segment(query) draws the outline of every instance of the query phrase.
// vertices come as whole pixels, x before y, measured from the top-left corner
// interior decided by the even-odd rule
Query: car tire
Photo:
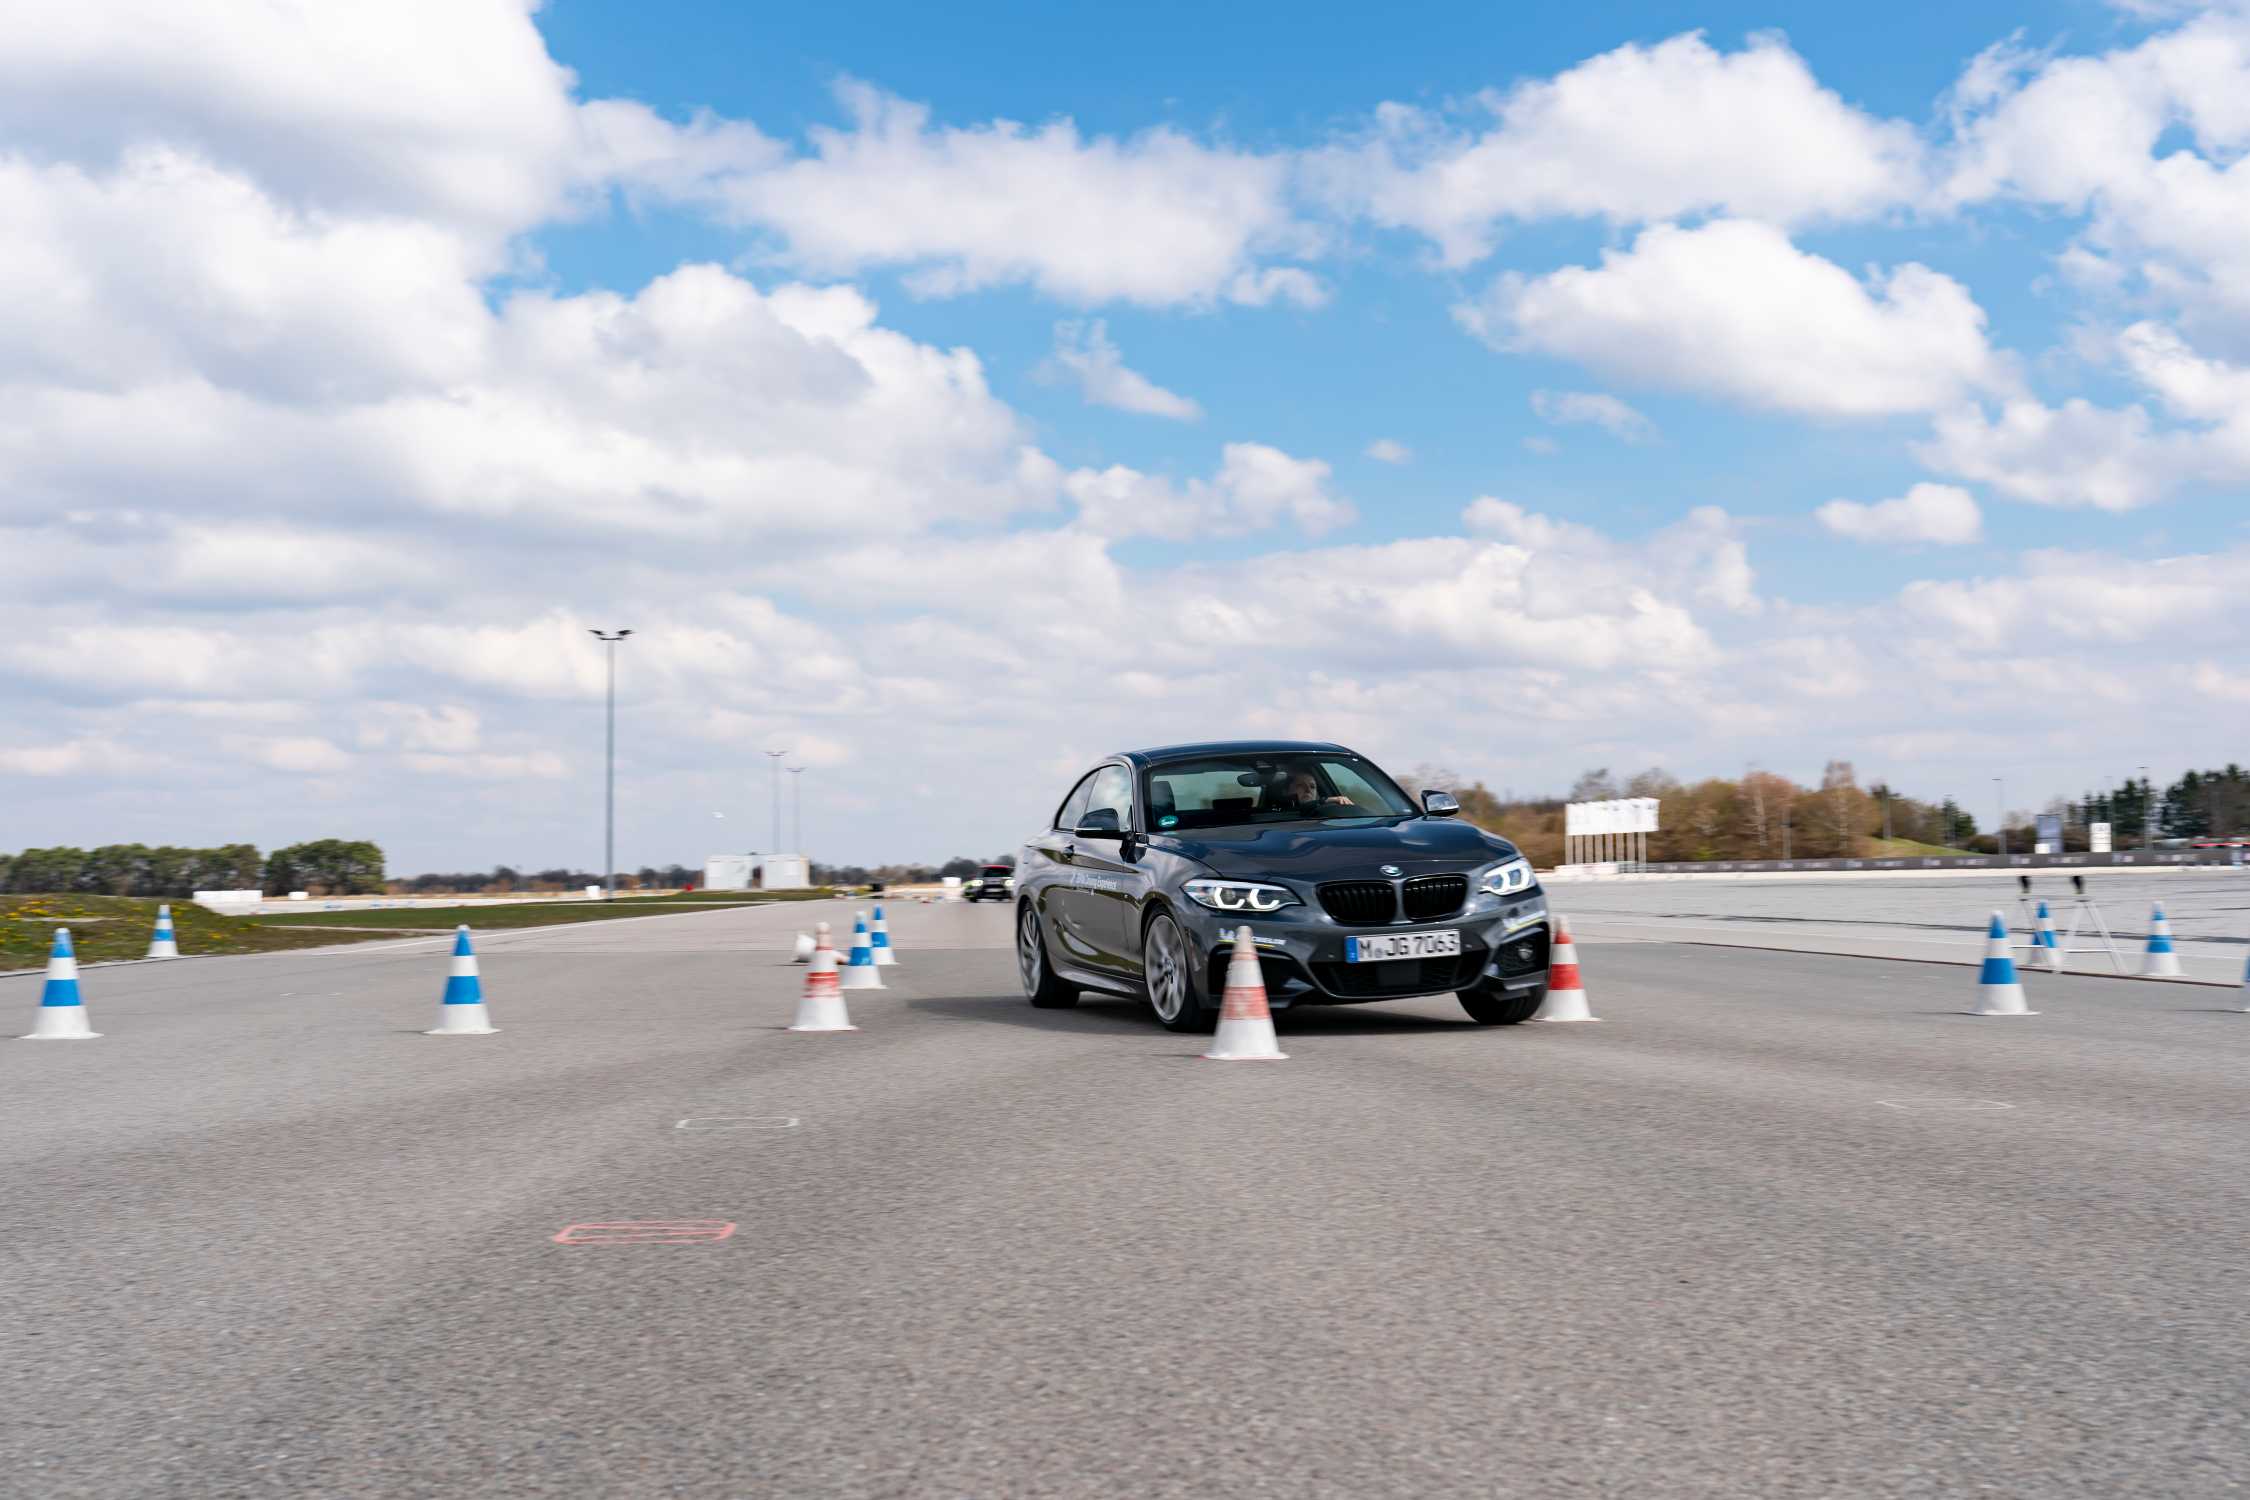
[[[1037,1008],[1054,1009],[1071,1008],[1079,1002],[1079,988],[1056,977],[1044,945],[1042,928],[1034,904],[1027,899],[1020,908],[1017,939],[1019,973],[1029,1003]]]
[[[1215,1029],[1219,1013],[1198,995],[1190,947],[1170,913],[1160,911],[1147,922],[1143,932],[1142,965],[1146,997],[1157,1020],[1169,1030],[1185,1033],[1208,1033]]]
[[[1514,1025],[1528,1021],[1544,1001],[1547,987],[1543,986],[1513,994],[1498,990],[1470,990],[1457,992],[1457,997],[1472,1021],[1480,1025]]]

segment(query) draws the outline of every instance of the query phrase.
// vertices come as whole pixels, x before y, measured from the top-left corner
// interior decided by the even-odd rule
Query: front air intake
[[[1358,925],[1384,925],[1396,921],[1397,897],[1392,884],[1382,881],[1344,881],[1321,885],[1317,890],[1321,904],[1330,916],[1341,922]]]

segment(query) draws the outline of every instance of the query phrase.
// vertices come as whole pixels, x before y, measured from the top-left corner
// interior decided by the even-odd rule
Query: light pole
[[[2003,778],[1995,776],[1995,782],[1999,821],[1996,830],[1998,853],[2003,860],[2008,856],[2007,841],[2007,832],[2005,824],[2005,802]]]
[[[608,647],[607,659],[605,782],[605,857],[602,879],[605,902],[614,898],[614,766],[615,736],[614,727],[615,645],[632,635],[630,628],[607,633],[597,629],[589,631]]]
[[[2152,848],[2153,828],[2153,800],[2152,789],[2149,779],[2149,768],[2145,765],[2140,768],[2142,785],[2140,799],[2143,818],[2144,841],[2143,846],[2144,852]]]
[[[802,856],[805,852],[802,838],[801,807],[801,794],[802,786],[801,775],[807,768],[803,766],[786,767],[792,777],[792,807],[793,853]]]
[[[780,788],[779,777],[781,769],[780,760],[790,752],[785,749],[765,751],[772,760],[773,770],[772,806],[773,826],[773,842],[771,847],[774,852],[780,852]]]

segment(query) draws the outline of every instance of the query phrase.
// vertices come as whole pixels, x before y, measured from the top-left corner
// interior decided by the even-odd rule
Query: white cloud
[[[1403,465],[1412,462],[1412,450],[1406,445],[1390,438],[1378,438],[1367,446],[1364,452],[1367,457],[1392,465]]]
[[[153,762],[151,757],[126,749],[108,738],[87,736],[52,745],[0,746],[0,774],[41,777],[126,775],[146,770]]]
[[[2250,552],[2239,548],[2232,553],[2183,556],[2121,567],[2113,554],[2051,550],[2030,553],[2018,576],[1909,584],[1899,598],[1906,619],[1942,631],[1968,653],[2051,649],[2051,645],[2133,647],[2194,631],[2200,638],[2207,632],[2227,630],[2250,614],[2240,583]]]
[[[579,141],[568,72],[548,56],[526,0],[391,0],[372,6],[331,6],[300,0],[250,5],[171,0],[107,0],[95,6],[65,0],[17,0],[0,57],[0,137],[37,141],[48,152],[96,170],[151,139],[251,175],[279,200],[368,217],[402,216],[490,233],[509,233],[554,212],[568,186]]]
[[[1462,266],[1489,254],[1502,221],[1584,216],[1625,224],[1717,213],[1786,224],[1872,217],[1912,202],[1922,186],[1924,148],[1909,124],[1870,117],[1820,85],[1802,59],[1776,34],[1755,35],[1741,52],[1723,53],[1692,32],[1649,47],[1630,43],[1548,78],[1479,97],[1490,125],[1458,131],[1430,111],[1393,104],[1381,107],[1368,140],[1315,154],[1308,170],[1327,199],[1387,226],[1415,229],[1438,243],[1446,265]]]
[[[239,747],[259,763],[274,770],[302,774],[316,774],[345,770],[353,764],[353,757],[326,739],[310,736],[297,736],[271,740],[247,740],[238,742]]]
[[[2125,511],[2154,501],[2180,482],[2185,456],[2178,440],[2153,433],[2146,412],[2137,406],[2111,411],[2074,398],[2057,409],[2029,399],[2005,402],[1996,418],[1970,406],[1938,416],[1931,439],[1914,447],[1917,457],[1934,469],[1988,486],[2012,498],[2048,505]]]
[[[2044,504],[2122,511],[2143,506],[2197,481],[2219,484],[2250,483],[2250,368],[2200,354],[2173,327],[2142,320],[2107,340],[2086,338],[2086,347],[2113,355],[2119,368],[2180,425],[2161,429],[2143,404],[2107,409],[2075,397],[2056,409],[2028,399],[2005,402],[1996,417],[1969,407],[1943,416],[1917,454],[1934,468],[1989,483],[2012,497]]]
[[[1600,393],[1535,390],[1530,397],[1531,407],[1541,419],[1556,425],[1591,424],[1599,426],[1624,442],[1636,444],[1652,441],[1656,435],[1654,424],[1643,414],[1618,398]]]
[[[1839,499],[1824,503],[1815,513],[1821,524],[1833,533],[1859,541],[1894,544],[1964,544],[1981,539],[1983,518],[1974,498],[1965,490],[1943,484],[1917,483],[1902,496],[1868,504]]]
[[[1211,479],[1193,478],[1183,484],[1118,465],[1099,471],[1078,469],[1064,479],[1064,490],[1080,508],[1080,525],[1096,535],[1113,538],[1144,534],[1182,540],[1239,535],[1283,524],[1302,535],[1317,537],[1353,519],[1352,506],[1330,493],[1331,466],[1322,461],[1297,458],[1265,444],[1241,442],[1226,444],[1219,470]]]
[[[1455,309],[1463,324],[1502,349],[1559,355],[1633,382],[1718,394],[1750,406],[1824,417],[1869,417],[1935,409],[1972,390],[2006,386],[2007,370],[1985,341],[1983,313],[1959,282],[1912,262],[1862,281],[1827,260],[1796,249],[1781,232],[1767,225],[1729,220],[1690,229],[1661,224],[1642,232],[1628,251],[1605,251],[1599,268],[1568,267],[1535,279],[1503,276],[1481,300]]]
[[[712,189],[733,220],[775,234],[787,263],[820,274],[848,274],[874,267],[901,267],[921,294],[944,295],[1019,281],[1075,305],[1119,300],[1152,307],[1230,299],[1258,306],[1272,300],[1317,301],[1321,294],[1311,273],[1262,265],[1264,254],[1311,249],[1315,239],[1288,206],[1286,159],[1200,143],[1169,127],[1155,127],[1125,139],[1084,135],[1066,118],[1034,127],[1003,120],[970,127],[933,126],[928,109],[862,83],[846,82],[837,91],[852,120],[848,129],[817,127],[809,132],[811,151],[775,168],[728,177]]]
[[[1055,327],[1055,346],[1048,368],[1050,378],[1074,378],[1089,403],[1182,421],[1198,421],[1203,413],[1198,403],[1155,384],[1123,363],[1121,352],[1109,338],[1105,321],[1097,319],[1089,322],[1064,321]]]
[[[1956,105],[1958,139],[1938,199],[1947,205],[2020,200],[2088,217],[2087,229],[2073,253],[2080,269],[2102,265],[2113,284],[2232,328],[2238,338],[2250,330],[2250,238],[2240,232],[2250,208],[2250,9],[2220,4],[2133,46],[2091,56],[2039,56],[2001,47],[1987,53],[1967,74]]]

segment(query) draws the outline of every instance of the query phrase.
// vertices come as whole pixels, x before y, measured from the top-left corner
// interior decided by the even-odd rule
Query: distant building
[[[753,852],[741,854],[716,854],[706,857],[702,889],[717,891],[804,889],[809,883],[809,865],[804,855],[771,853],[761,855]]]

